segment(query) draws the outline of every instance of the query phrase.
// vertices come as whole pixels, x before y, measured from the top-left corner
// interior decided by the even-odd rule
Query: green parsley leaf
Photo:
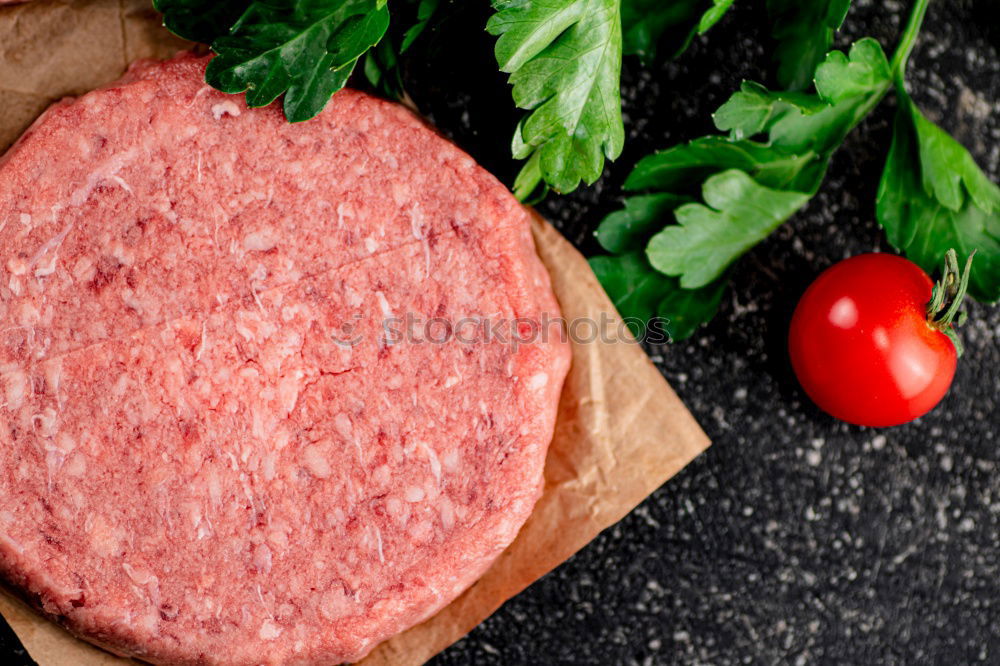
[[[703,193],[705,204],[695,203],[683,205],[674,212],[679,225],[668,226],[652,238],[646,251],[653,267],[666,275],[679,276],[681,288],[692,289],[703,287],[718,279],[735,260],[771,233],[809,200],[808,194],[770,189],[759,184],[743,171],[732,169],[710,177],[704,184]]]
[[[879,95],[885,92],[891,83],[891,69],[881,45],[875,39],[865,38],[855,43],[850,50],[849,56],[840,51],[831,51],[816,70],[815,78],[816,88],[819,96],[829,103],[835,105]]]
[[[204,0],[153,0],[153,6],[155,10],[162,13],[164,26],[173,33],[187,40],[210,44],[218,37],[227,34],[230,28],[251,4],[251,0],[219,0],[211,3]]]
[[[644,243],[651,272],[638,273],[635,262],[627,265],[647,283],[660,273],[663,293],[671,293],[672,320],[701,322],[714,311],[703,308],[704,292],[723,281],[722,275],[732,263],[800,209],[819,188],[832,154],[850,130],[882,99],[893,83],[888,62],[877,42],[868,38],[855,44],[848,55],[833,50],[816,69],[817,94],[770,91],[758,84],[747,82],[714,115],[716,126],[729,136],[705,136],[641,159],[626,181],[625,190],[644,193],[627,199],[623,209],[607,216],[598,231],[598,239],[610,252],[636,252]],[[605,287],[611,292],[622,292],[621,271],[601,273],[619,280]],[[637,293],[642,296],[653,289],[650,285]]]
[[[750,81],[744,81],[740,90],[734,94],[712,116],[718,130],[729,131],[732,139],[737,140],[765,133],[787,121],[793,123],[801,122],[803,117],[815,114],[830,107],[823,100],[814,95],[792,92],[771,92],[763,85]]]
[[[358,59],[381,39],[388,26],[389,16],[384,0],[262,0],[251,3],[227,35],[213,40],[212,49],[219,55],[208,64],[206,79],[209,84],[226,93],[246,92],[247,104],[252,107],[266,106],[284,93],[284,112],[289,121],[296,122],[312,118],[322,110],[332,95],[344,86]]]
[[[690,202],[691,198],[667,193],[659,193],[632,197],[625,200],[623,210],[611,213],[602,222],[596,232],[597,239],[606,250],[618,254],[642,249],[648,240],[662,225],[662,220],[681,204]]]
[[[623,32],[623,53],[627,55],[638,55],[643,64],[650,64],[655,58],[658,44],[665,42],[675,58],[686,49],[695,36],[704,34],[720,20],[731,7],[735,0],[677,0],[670,2],[659,0],[622,0],[621,8]]]
[[[577,188],[581,181],[591,184],[602,174],[605,158],[614,160],[621,152],[624,142],[619,86],[621,63],[621,27],[618,0],[494,0],[495,13],[487,23],[487,31],[498,37],[495,52],[501,70],[510,74],[514,100],[519,107],[532,112],[517,126],[512,148],[516,158],[529,159],[514,191],[524,200],[542,180],[558,192],[568,192]]]
[[[891,87],[892,81],[889,64],[880,45],[874,39],[864,38],[853,45],[848,56],[839,51],[831,51],[816,71],[817,95],[791,92],[772,92],[760,85],[749,82],[717,111],[714,117],[716,125],[721,131],[729,131],[734,140],[766,133],[770,145],[788,152],[801,153],[807,151],[828,155],[840,145],[846,136],[877,104]]]
[[[642,252],[634,252],[616,256],[602,256],[590,258],[590,263],[592,268],[622,317],[627,319],[635,318],[645,322],[659,315],[659,303],[670,294],[670,286],[661,275],[651,268]],[[638,335],[639,331],[633,328],[633,333]]]
[[[676,285],[659,304],[659,316],[664,320],[666,329],[672,342],[682,341],[692,336],[699,327],[709,322],[716,314],[728,283],[727,279],[720,279],[715,282],[699,289],[683,289]],[[673,283],[672,278],[667,278],[668,282]]]
[[[963,262],[973,251],[977,252],[970,279],[969,292],[977,300],[991,302],[1000,299],[1000,189],[985,176],[966,149],[923,115],[904,91],[900,90],[900,101],[894,128],[894,136],[878,193],[876,209],[878,221],[885,229],[890,243],[929,273],[936,270],[948,250],[954,248]]]
[[[402,75],[400,71],[399,51],[390,35],[386,34],[379,43],[365,54],[363,62],[363,70],[365,77],[372,87],[388,98],[398,100],[402,99],[405,93],[403,87]]]
[[[988,213],[1000,211],[1000,189],[983,173],[967,150],[942,129],[927,119],[911,101],[902,105],[909,106],[918,139],[919,159],[922,170],[923,188],[946,207],[954,211],[962,210],[968,195],[976,206]]]
[[[707,178],[713,174],[730,169],[739,169],[748,173],[760,184],[777,189],[800,191],[810,191],[822,177],[822,169],[825,165],[816,153],[808,150],[800,154],[782,152],[769,145],[748,140],[733,140],[718,136],[706,136],[642,158],[625,181],[624,189],[631,191],[653,190],[696,193]]]
[[[401,42],[400,49],[400,53],[404,53],[408,51],[417,38],[424,32],[439,9],[440,4],[440,0],[420,0],[417,10],[417,19],[404,33]]]
[[[715,316],[727,283],[724,279],[698,290],[681,289],[675,279],[665,277],[653,269],[642,251],[614,256],[600,256],[589,259],[591,266],[616,308],[638,339],[642,339],[647,332],[651,337],[658,333],[657,327],[662,325],[671,341],[680,341],[688,338],[702,325]]]
[[[440,8],[440,0],[401,0],[393,5],[393,29],[383,36],[382,40],[365,54],[363,70],[366,78],[373,87],[386,97],[398,100],[405,100],[407,96],[404,90],[401,67],[401,60],[432,22]],[[400,15],[404,22],[400,28]]]
[[[823,60],[833,41],[835,33],[841,27],[850,7],[850,0],[767,0],[767,8],[771,18],[773,36],[776,41],[775,58],[778,64],[777,79],[781,87],[790,90],[805,90],[810,87],[816,68]]]

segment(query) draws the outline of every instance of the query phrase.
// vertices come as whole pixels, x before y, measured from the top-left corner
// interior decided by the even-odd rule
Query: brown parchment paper
[[[362,663],[368,666],[417,666],[465,635],[506,601],[579,550],[605,528],[615,523],[708,446],[707,438],[639,346],[626,341],[573,344],[573,362],[561,398],[555,434],[546,462],[544,494],[517,538],[477,583],[431,619],[381,644]],[[35,0],[26,4],[0,8],[0,151],[5,150],[48,104],[64,96],[80,94],[118,78],[129,62],[142,57],[168,57],[186,45],[163,30],[148,0]],[[603,312],[617,320],[617,314],[584,259],[551,225],[536,216],[532,226],[539,254],[552,276],[553,286],[567,321],[584,317],[599,320]],[[94,648],[46,620],[9,593],[0,590],[0,610],[39,666],[78,666],[134,663]]]

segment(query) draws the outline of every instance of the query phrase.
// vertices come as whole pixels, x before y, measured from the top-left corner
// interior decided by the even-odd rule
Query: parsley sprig
[[[831,157],[847,136],[894,87],[900,100],[895,135],[878,198],[877,215],[891,242],[930,272],[938,265],[948,249],[954,246],[965,259],[978,249],[977,261],[970,275],[970,294],[985,301],[1000,298],[1000,190],[985,176],[964,148],[920,113],[904,89],[905,68],[925,14],[928,0],[918,0],[900,45],[890,64],[877,41],[865,37],[848,52],[830,51],[812,73],[816,93],[771,90],[748,81],[712,116],[717,128],[728,135],[709,135],[646,157],[638,163],[624,185],[626,191],[641,193],[626,199],[623,209],[608,216],[597,231],[597,239],[611,255],[592,259],[593,268],[625,317],[663,318],[674,340],[684,339],[713,317],[730,266],[808,202],[821,186]]]
[[[845,19],[852,0],[767,0],[767,7],[772,23],[772,34],[776,42],[775,59],[778,64],[777,79],[780,86],[789,90],[806,90],[811,86],[815,68],[823,61],[833,42],[834,35]]]
[[[560,193],[577,189],[581,181],[592,184],[602,173],[605,157],[612,160],[621,153],[624,141],[619,84],[622,54],[621,21],[619,0],[495,0],[496,12],[487,23],[487,32],[498,36],[495,53],[501,70],[510,74],[514,100],[519,107],[531,111],[517,126],[512,146],[515,158],[528,160],[514,184],[515,194],[524,199],[543,181]]]
[[[729,134],[705,136],[644,158],[637,165],[623,186],[629,191],[646,193],[626,200],[627,223],[634,231],[629,250],[645,247],[643,262],[634,257],[614,265],[607,258],[591,263],[600,278],[609,276],[612,264],[617,272],[626,269],[642,274],[630,280],[601,280],[616,303],[629,303],[635,298],[621,288],[655,280],[657,273],[677,278],[666,283],[658,305],[646,303],[641,312],[652,310],[668,322],[667,327],[675,341],[685,338],[716,313],[700,299],[673,292],[711,288],[711,294],[721,294],[726,271],[736,260],[804,206],[819,189],[832,154],[848,134],[883,97],[892,85],[889,63],[877,41],[865,38],[854,45],[849,55],[832,50],[815,72],[817,93],[774,92],[757,83],[747,82],[712,116],[718,129]],[[620,255],[621,247],[606,240],[617,235],[626,217],[615,212],[604,220],[596,233],[599,241],[609,251]],[[640,311],[625,312],[625,316],[641,317]],[[642,205],[657,200],[658,206]]]
[[[246,93],[247,104],[252,107],[266,106],[283,94],[285,116],[292,122],[307,121],[324,108],[332,94],[343,88],[360,57],[380,41],[390,24],[386,0],[258,0],[251,2],[231,2],[207,3],[202,0],[154,0],[154,7],[165,14],[164,24],[181,37],[209,43],[218,56],[210,62],[206,72],[206,82],[226,93]]]
[[[515,129],[512,145],[513,157],[526,161],[514,184],[514,194],[524,201],[546,186],[562,194],[576,189],[581,183],[592,184],[603,172],[605,160],[615,160],[622,151],[625,135],[622,119],[619,86],[623,52],[651,59],[658,45],[666,44],[676,55],[685,49],[695,35],[703,34],[725,14],[734,0],[680,0],[666,4],[657,0],[493,0],[494,14],[489,20],[486,31],[498,37],[495,52],[500,69],[509,74],[515,104],[530,112]]]
[[[892,144],[877,195],[876,215],[891,244],[928,272],[932,272],[949,248],[956,248],[964,261],[976,253],[976,260],[969,272],[969,294],[978,300],[992,302],[1000,298],[1000,189],[985,175],[965,148],[924,116],[907,92],[905,81],[906,66],[916,37],[904,41],[894,62],[893,75],[898,101]],[[929,0],[920,0],[911,18],[911,25],[920,25]]]

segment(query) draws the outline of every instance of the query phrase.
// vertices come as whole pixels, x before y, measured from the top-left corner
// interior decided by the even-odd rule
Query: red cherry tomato
[[[793,316],[789,338],[790,357],[795,372],[806,393],[822,409],[837,418],[854,424],[880,427],[898,425],[922,416],[936,406],[947,392],[953,380],[957,361],[956,347],[949,337],[929,323],[927,309],[932,296],[933,282],[921,268],[902,257],[886,254],[865,254],[842,261],[822,273],[804,294]]]

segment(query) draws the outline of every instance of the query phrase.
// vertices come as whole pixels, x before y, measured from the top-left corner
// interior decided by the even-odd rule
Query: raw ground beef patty
[[[139,64],[116,84],[50,108],[0,162],[0,573],[30,600],[76,633],[113,650],[164,663],[334,663],[361,658],[381,640],[427,618],[475,581],[518,532],[540,493],[543,466],[569,353],[553,323],[547,339],[516,345],[496,325],[518,319],[518,338],[558,308],[530,237],[527,215],[501,184],[403,108],[353,91],[339,92],[319,119],[288,125],[276,106],[256,110],[203,84],[205,60],[185,55],[168,62]]]

